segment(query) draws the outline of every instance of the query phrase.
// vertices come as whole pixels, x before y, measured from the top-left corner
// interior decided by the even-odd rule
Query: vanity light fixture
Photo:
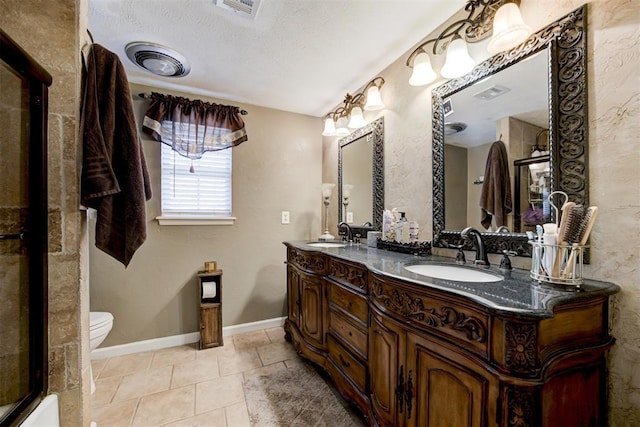
[[[379,76],[368,82],[363,91],[354,95],[347,93],[342,105],[334,110],[328,113],[325,117],[324,129],[321,135],[328,136],[347,136],[352,132],[348,129],[357,129],[365,126],[368,124],[363,115],[363,110],[368,111],[373,111],[383,109],[384,105],[381,98],[380,91],[385,82],[384,78]]]
[[[488,46],[489,52],[493,54],[516,46],[528,38],[531,33],[531,28],[524,24],[519,10],[520,0],[468,0],[464,10],[469,14],[466,18],[454,22],[445,28],[437,38],[427,40],[418,46],[409,56],[406,62],[407,67],[414,69],[408,83],[413,86],[421,86],[432,82],[438,77],[431,65],[431,57],[426,47],[430,44],[434,44],[430,52],[434,55],[439,55],[446,52],[446,60],[440,72],[444,78],[454,78],[463,76],[473,69],[475,62],[469,55],[467,48],[467,43],[473,43],[481,41],[493,32],[493,36]]]
[[[532,31],[530,27],[525,24],[520,13],[518,6],[513,3],[507,3],[498,9],[493,20],[493,35],[488,46],[488,51],[493,54],[513,48],[528,38]]]

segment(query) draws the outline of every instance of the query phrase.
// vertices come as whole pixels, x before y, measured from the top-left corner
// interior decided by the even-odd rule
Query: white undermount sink
[[[503,277],[492,273],[482,271],[477,269],[451,265],[429,264],[416,264],[404,266],[405,269],[416,274],[433,278],[456,281],[469,282],[495,282],[503,280]]]
[[[335,248],[346,247],[347,245],[346,243],[336,242],[323,241],[319,242],[315,242],[307,243],[308,246],[326,248]]]

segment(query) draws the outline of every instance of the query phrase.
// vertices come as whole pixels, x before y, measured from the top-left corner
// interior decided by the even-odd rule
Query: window
[[[161,225],[233,225],[232,208],[232,149],[205,152],[200,159],[192,160],[176,153],[171,147],[165,144],[161,144],[161,202],[162,216],[157,218]]]

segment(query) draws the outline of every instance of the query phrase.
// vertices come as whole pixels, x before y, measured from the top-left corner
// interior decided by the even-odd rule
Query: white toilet
[[[108,312],[90,312],[90,350],[92,351],[98,347],[102,343],[109,333],[113,325],[113,315]],[[93,394],[95,390],[95,384],[92,371],[91,372],[91,393]]]

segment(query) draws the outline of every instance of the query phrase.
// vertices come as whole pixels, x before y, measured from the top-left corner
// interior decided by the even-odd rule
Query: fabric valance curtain
[[[151,93],[151,102],[143,120],[143,131],[158,141],[171,146],[173,150],[183,156],[193,159],[200,159],[205,152],[221,150],[239,145],[248,139],[239,108],[234,106],[228,106],[180,97],[155,93]]]

